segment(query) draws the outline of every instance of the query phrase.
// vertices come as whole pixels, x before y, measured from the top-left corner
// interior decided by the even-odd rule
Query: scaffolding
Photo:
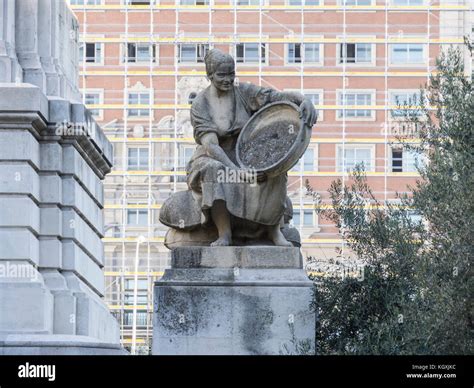
[[[106,300],[121,324],[122,343],[137,353],[147,353],[152,342],[153,283],[169,264],[169,254],[163,244],[166,228],[158,222],[158,213],[164,200],[173,192],[186,189],[184,166],[195,144],[189,124],[190,91],[199,92],[206,84],[204,66],[198,47],[219,47],[235,55],[238,46],[256,50],[254,62],[236,61],[238,82],[250,81],[266,87],[298,91],[311,97],[320,114],[307,155],[289,174],[288,192],[293,202],[297,227],[302,237],[304,254],[330,260],[335,247],[340,247],[345,256],[345,245],[335,227],[318,218],[313,200],[305,190],[306,179],[322,198],[317,207],[330,207],[327,188],[336,177],[346,181],[353,162],[361,158],[369,163],[367,175],[376,196],[384,203],[395,200],[395,193],[405,193],[407,184],[414,182],[418,175],[415,170],[399,168],[392,150],[399,134],[393,134],[390,130],[401,127],[393,113],[396,109],[391,93],[398,90],[409,93],[423,85],[435,69],[435,58],[443,45],[462,45],[472,10],[472,3],[466,0],[439,1],[411,0],[324,0],[310,2],[285,0],[237,1],[219,0],[187,1],[69,0],[80,22],[83,51],[80,79],[85,104],[97,114],[98,120],[114,147],[114,169],[105,180],[105,273],[107,285]],[[305,60],[306,47],[318,48],[319,61],[311,63]],[[406,63],[393,62],[393,47],[406,51]],[[196,62],[185,62],[182,57],[182,50],[196,48]],[[409,62],[410,49],[421,48],[420,62]],[[299,48],[300,56],[289,58],[289,44]],[[449,29],[440,27],[444,20],[457,20]],[[408,166],[412,161],[404,155],[400,163]],[[370,15],[371,23],[364,22],[364,16]],[[355,50],[350,61],[348,50]],[[358,54],[365,61],[357,62]]]

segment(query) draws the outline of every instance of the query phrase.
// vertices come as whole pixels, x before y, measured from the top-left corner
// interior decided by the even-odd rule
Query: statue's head
[[[230,55],[225,53],[218,49],[212,49],[205,56],[205,61],[207,77],[218,90],[227,91],[232,89],[235,78],[235,63],[234,58]]]

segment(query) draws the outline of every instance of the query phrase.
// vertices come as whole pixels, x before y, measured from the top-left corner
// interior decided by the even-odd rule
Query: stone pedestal
[[[165,271],[164,276],[154,284],[154,317],[153,354],[168,355],[259,355],[300,354],[302,349],[307,349],[307,353],[315,353],[315,314],[310,311],[313,285],[303,269],[301,253],[298,248],[263,246],[241,247],[183,247],[172,250],[172,268]]]
[[[110,170],[111,146],[84,106],[61,99],[48,99],[37,86],[29,84],[0,84],[0,354],[126,354],[120,346],[119,325],[104,303],[103,248],[101,239],[103,235],[103,189],[101,180]],[[56,123],[64,122],[78,123],[79,133],[62,133]],[[92,132],[86,132],[86,125],[94,125]]]

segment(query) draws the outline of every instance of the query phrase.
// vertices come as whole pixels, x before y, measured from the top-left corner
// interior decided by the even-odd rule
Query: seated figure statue
[[[256,174],[254,183],[246,179],[249,171],[239,166],[236,157],[236,143],[239,133],[253,114],[266,105],[278,101],[290,101],[299,106],[301,118],[311,128],[317,120],[317,114],[311,101],[299,93],[282,92],[248,83],[235,84],[235,65],[233,57],[217,49],[209,50],[205,58],[206,72],[211,84],[194,99],[191,109],[191,122],[197,147],[186,167],[188,190],[172,194],[164,203],[160,212],[160,221],[171,228],[166,235],[165,244],[170,249],[180,246],[220,246],[265,244],[281,246],[300,246],[299,234],[296,229],[290,227],[289,222],[292,216],[291,202],[287,195],[287,172],[272,178],[262,173]],[[227,181],[221,177],[229,176],[228,170],[233,170],[234,176],[243,177],[236,181]]]

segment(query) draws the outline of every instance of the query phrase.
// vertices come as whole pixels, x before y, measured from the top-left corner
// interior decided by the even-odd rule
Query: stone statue
[[[297,230],[288,226],[292,215],[292,206],[287,194],[287,172],[274,177],[269,177],[262,173],[251,174],[250,170],[240,167],[236,159],[236,143],[239,133],[252,115],[268,104],[279,101],[289,101],[299,106],[301,118],[305,124],[311,127],[316,123],[317,113],[311,101],[299,93],[282,92],[248,83],[235,84],[235,63],[233,57],[217,49],[209,50],[205,58],[206,72],[211,84],[194,99],[191,109],[191,121],[197,148],[186,167],[188,190],[174,194],[164,203],[160,213],[160,221],[171,228],[165,237],[165,245],[171,249],[181,246],[219,246],[264,244],[280,246],[300,246],[300,240]]]

